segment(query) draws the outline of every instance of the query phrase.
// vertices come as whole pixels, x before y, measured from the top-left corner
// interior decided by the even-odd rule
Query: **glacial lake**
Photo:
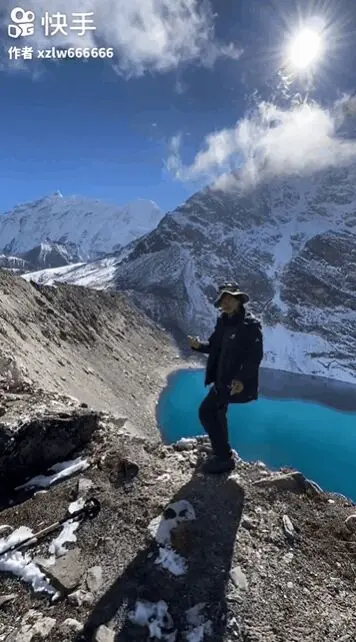
[[[269,468],[276,469],[286,466],[299,470],[308,478],[318,483],[324,490],[344,494],[356,503],[356,386],[314,377],[269,371],[261,375],[260,399],[249,404],[231,405],[228,411],[230,443],[245,461],[263,461]],[[198,408],[208,389],[204,387],[204,370],[179,370],[169,377],[167,387],[162,393],[157,406],[157,418],[163,439],[167,443],[173,443],[184,437],[191,437],[205,434],[198,419]]]

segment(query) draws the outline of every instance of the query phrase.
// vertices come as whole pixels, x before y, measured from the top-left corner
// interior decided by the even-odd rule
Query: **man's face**
[[[241,304],[240,300],[239,298],[226,293],[222,296],[220,303],[220,307],[223,313],[230,314],[236,313],[240,308]]]

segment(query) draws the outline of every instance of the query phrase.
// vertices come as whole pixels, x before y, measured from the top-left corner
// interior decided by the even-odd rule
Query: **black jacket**
[[[263,340],[261,322],[252,315],[244,311],[230,317],[223,313],[218,319],[214,331],[206,343],[201,342],[201,347],[196,351],[209,354],[206,368],[205,385],[214,383],[227,389],[233,380],[240,380],[244,385],[244,391],[238,395],[230,396],[229,401],[235,403],[245,402],[258,398],[258,391],[259,367],[263,357]],[[218,369],[220,354],[225,344],[223,359]]]

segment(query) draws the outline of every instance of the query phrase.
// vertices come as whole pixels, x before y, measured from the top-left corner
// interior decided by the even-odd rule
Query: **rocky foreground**
[[[205,478],[199,472],[199,464],[207,455],[207,443],[202,439],[166,446],[161,443],[155,419],[155,403],[169,371],[190,363],[177,357],[176,348],[168,336],[118,294],[96,292],[73,286],[39,287],[0,271],[0,642],[137,642],[151,640],[174,642],[356,642],[356,516],[356,507],[344,497],[326,494],[300,474],[287,471],[272,473],[261,464],[252,465],[239,460],[235,473],[229,477]],[[101,509],[90,518],[85,512],[88,507]],[[62,519],[57,528],[43,531]]]
[[[356,640],[356,551],[355,506],[343,497],[324,493],[315,485],[292,471],[269,472],[263,464],[251,464],[238,460],[236,472],[229,477],[207,478],[199,473],[199,463],[207,456],[208,448],[204,439],[184,440],[171,447],[125,431],[126,418],[89,410],[72,399],[33,390],[14,394],[2,393],[2,437],[12,426],[17,446],[12,481],[2,499],[0,522],[0,550],[47,526],[84,505],[85,499],[95,497],[102,507],[95,519],[71,520],[28,549],[0,555],[0,642],[37,642],[44,639],[54,642],[104,642],[157,640],[199,642],[204,640],[216,642],[347,642]],[[26,478],[40,472],[40,460],[35,458],[39,447],[23,449],[21,437],[30,427],[42,430],[42,442],[52,477],[43,474],[26,483]],[[6,416],[17,408],[17,427],[14,431],[14,413],[6,424]],[[53,466],[55,458],[67,464]],[[59,437],[61,426],[66,439]]]

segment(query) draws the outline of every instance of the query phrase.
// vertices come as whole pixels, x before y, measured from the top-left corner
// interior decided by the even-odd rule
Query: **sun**
[[[300,69],[306,69],[319,58],[321,52],[322,46],[321,38],[318,32],[307,28],[299,32],[292,41],[289,51],[289,59],[293,66]]]

